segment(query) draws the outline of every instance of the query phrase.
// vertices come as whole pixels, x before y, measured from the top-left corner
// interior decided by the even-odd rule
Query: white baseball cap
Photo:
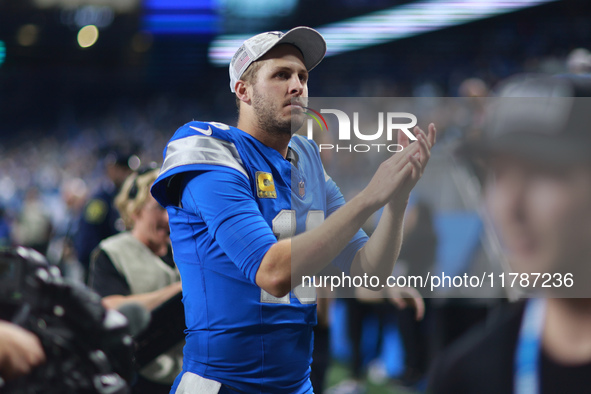
[[[278,31],[265,32],[252,37],[245,41],[239,49],[235,53],[230,63],[229,70],[231,91],[235,93],[235,85],[249,66],[263,56],[270,50],[277,45],[286,43],[294,45],[302,52],[306,68],[309,71],[319,64],[326,52],[326,42],[320,33],[313,29],[308,27],[301,26],[292,29],[285,33]]]

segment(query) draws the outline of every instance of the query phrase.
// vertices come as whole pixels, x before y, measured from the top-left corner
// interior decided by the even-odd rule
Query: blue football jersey
[[[191,122],[178,129],[166,148],[161,173],[152,188],[152,194],[168,211],[175,262],[181,273],[187,330],[183,369],[245,392],[268,393],[311,393],[309,378],[313,341],[313,327],[316,323],[316,296],[313,288],[298,287],[282,298],[274,297],[256,285],[255,276],[263,256],[277,239],[290,237],[320,225],[325,218],[345,203],[337,186],[324,171],[316,144],[300,136],[294,136],[290,143],[290,160],[243,131],[220,123]],[[333,263],[347,273],[354,255],[368,239],[361,229]]]

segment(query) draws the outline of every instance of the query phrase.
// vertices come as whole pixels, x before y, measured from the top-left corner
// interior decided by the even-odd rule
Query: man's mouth
[[[302,108],[302,110],[305,106],[305,100],[299,99],[291,99],[287,101],[284,106],[291,106],[295,108]]]

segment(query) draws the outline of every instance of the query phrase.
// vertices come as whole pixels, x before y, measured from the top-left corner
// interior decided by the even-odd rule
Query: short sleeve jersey
[[[316,323],[316,296],[313,288],[297,287],[284,297],[276,298],[255,285],[256,273],[264,255],[278,239],[290,237],[320,225],[325,218],[345,203],[343,196],[334,182],[324,171],[316,144],[296,134],[289,143],[291,160],[287,160],[278,152],[241,130],[221,123],[189,122],[177,131],[165,149],[162,170],[152,189],[152,194],[168,211],[175,262],[181,274],[187,327],[183,369],[246,392],[301,393],[310,392],[309,375],[313,342],[312,328]],[[354,256],[368,238],[361,229],[332,263],[348,274]]]

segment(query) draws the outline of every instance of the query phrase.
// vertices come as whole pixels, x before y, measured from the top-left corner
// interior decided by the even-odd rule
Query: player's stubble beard
[[[253,90],[253,100],[252,102],[253,108],[257,116],[257,120],[262,130],[274,135],[287,135],[291,137],[292,133],[292,130],[297,131],[303,125],[304,119],[304,115],[296,115],[284,120],[279,117],[279,112],[283,109],[283,105],[275,101],[270,99],[260,92],[255,86]],[[292,126],[292,120],[294,124]]]

